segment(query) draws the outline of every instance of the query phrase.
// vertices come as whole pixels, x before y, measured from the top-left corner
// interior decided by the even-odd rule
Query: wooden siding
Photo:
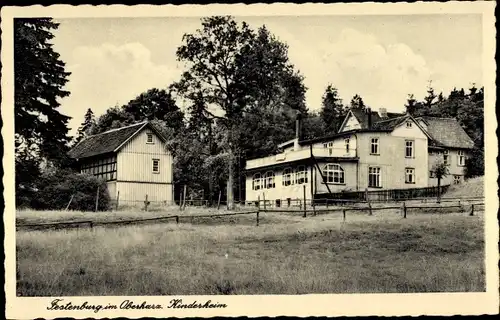
[[[145,196],[148,195],[148,201],[167,201],[170,205],[173,199],[172,196],[172,184],[149,183],[130,182],[116,181],[116,191],[120,193],[120,203],[127,204],[133,204],[130,202],[134,201],[140,203],[145,200]]]
[[[165,145],[150,129],[145,129],[124,145],[118,154],[118,164],[117,180],[124,181],[152,182],[165,183],[172,183],[173,177],[172,167],[173,163],[173,157],[165,150]],[[153,159],[158,159],[160,168],[159,173],[153,173]],[[147,133],[153,134],[153,143],[147,143]]]
[[[98,156],[87,159],[84,159],[80,164],[81,173],[91,174],[98,177],[103,178],[108,181],[116,180],[116,173],[117,169],[116,164],[117,159],[116,156]]]
[[[117,195],[116,191],[116,181],[108,181],[107,184],[108,192],[111,200],[116,200]]]

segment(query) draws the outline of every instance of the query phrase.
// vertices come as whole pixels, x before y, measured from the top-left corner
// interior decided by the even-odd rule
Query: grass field
[[[344,223],[338,213],[305,218],[299,216],[273,213],[262,215],[260,227],[255,227],[255,216],[224,217],[219,223],[175,224],[171,223],[141,226],[50,231],[20,231],[16,232],[17,266],[17,294],[21,296],[102,295],[179,295],[226,294],[294,294],[317,293],[428,292],[484,291],[484,228],[482,215],[470,217],[462,212],[455,214],[410,214],[406,220],[396,213],[379,211],[373,216],[352,212]],[[43,218],[48,214],[18,212],[18,219]],[[145,216],[145,212],[124,214],[129,218],[135,215]],[[68,218],[62,211],[59,215]]]

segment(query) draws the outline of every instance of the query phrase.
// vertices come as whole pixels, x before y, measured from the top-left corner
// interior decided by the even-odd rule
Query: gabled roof
[[[356,118],[360,124],[362,129],[369,129],[369,113],[363,111],[359,109],[350,109],[351,112]],[[378,112],[370,110],[371,116],[371,120],[372,124],[381,120],[382,120],[380,117]]]
[[[417,120],[422,119],[426,122],[427,126],[426,130],[431,137],[433,141],[432,145],[437,146],[455,148],[463,148],[470,149],[474,147],[474,142],[460,125],[456,119],[452,118],[443,118],[424,116],[417,118]]]
[[[71,149],[68,154],[71,158],[80,159],[113,152],[117,152],[122,146],[145,128],[148,127],[154,131],[162,141],[167,141],[156,128],[147,121],[115,129],[110,130],[102,133],[90,136],[84,139]]]

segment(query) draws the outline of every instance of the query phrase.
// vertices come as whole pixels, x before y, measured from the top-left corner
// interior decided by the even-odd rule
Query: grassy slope
[[[342,223],[338,215],[317,216],[306,219],[288,216],[266,216],[259,227],[248,225],[221,225],[215,226],[172,224],[116,228],[97,228],[93,230],[17,232],[18,282],[17,294],[26,296],[83,295],[167,295],[190,294],[291,294],[314,293],[468,291],[484,291],[483,242],[483,218],[463,215],[411,215],[405,220],[396,215],[367,216],[351,214],[346,223]]]
[[[482,176],[476,178],[470,179],[460,184],[456,185],[451,185],[447,192],[442,196],[445,197],[453,198],[470,197],[484,197],[484,177]]]

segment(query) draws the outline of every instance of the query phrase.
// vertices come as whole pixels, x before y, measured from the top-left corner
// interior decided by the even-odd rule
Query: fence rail
[[[98,226],[117,225],[129,225],[140,224],[148,222],[155,222],[174,220],[178,225],[181,219],[185,221],[189,219],[192,223],[195,218],[200,219],[234,216],[239,215],[247,215],[256,214],[256,225],[259,226],[260,216],[261,213],[300,213],[305,217],[322,213],[339,212],[343,212],[343,220],[346,220],[346,212],[351,211],[369,211],[369,215],[372,215],[374,211],[389,210],[399,210],[404,218],[406,218],[408,209],[460,209],[461,213],[470,211],[469,215],[473,216],[475,211],[481,211],[485,208],[477,208],[485,205],[483,203],[475,203],[468,205],[471,208],[467,211],[465,205],[460,203],[456,205],[428,206],[407,206],[405,202],[400,206],[394,206],[372,207],[368,201],[367,206],[361,207],[322,208],[316,209],[313,205],[312,210],[304,207],[300,210],[272,209],[262,208],[258,206],[256,211],[232,212],[228,213],[204,215],[173,215],[149,218],[124,220],[106,221],[93,221],[89,220],[56,222],[49,223],[27,224],[16,224],[16,230],[66,229],[87,227],[91,229]]]

